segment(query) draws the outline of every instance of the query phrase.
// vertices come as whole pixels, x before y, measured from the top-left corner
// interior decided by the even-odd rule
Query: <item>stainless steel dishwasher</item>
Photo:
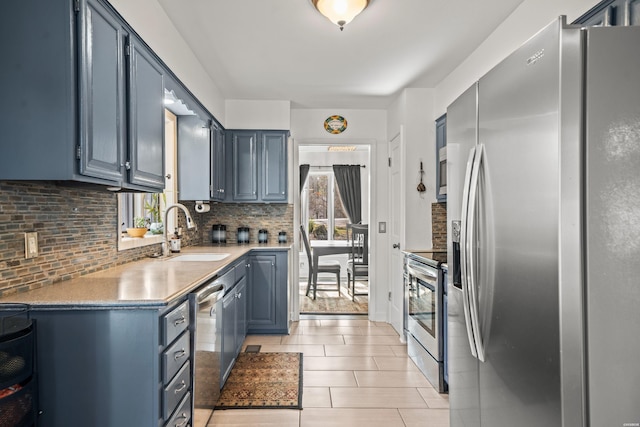
[[[191,315],[194,320],[192,328],[192,347],[194,351],[193,376],[193,403],[194,409],[213,409],[220,394],[220,362],[222,334],[222,298],[224,294],[224,286],[217,280],[213,280],[189,295]]]

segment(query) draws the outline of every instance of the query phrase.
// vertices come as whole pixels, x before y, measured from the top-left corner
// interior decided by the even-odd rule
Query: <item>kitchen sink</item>
[[[228,257],[231,254],[225,253],[201,253],[197,254],[188,254],[171,257],[168,261],[194,261],[205,262],[220,261]]]

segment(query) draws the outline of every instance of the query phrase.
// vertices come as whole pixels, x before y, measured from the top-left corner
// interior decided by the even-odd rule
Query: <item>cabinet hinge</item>
[[[390,156],[388,159],[388,167],[391,167],[391,164],[392,160]]]
[[[78,0],[74,0],[73,3],[74,12],[78,13],[79,11],[80,13],[80,1]]]
[[[129,42],[126,43],[124,51],[125,55],[126,56],[130,56],[131,52],[131,46]]]
[[[78,160],[81,159],[81,147],[79,144],[76,148],[76,157]]]

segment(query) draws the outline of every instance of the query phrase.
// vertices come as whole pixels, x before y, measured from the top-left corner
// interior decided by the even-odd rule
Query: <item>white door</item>
[[[392,246],[390,250],[391,258],[389,272],[390,272],[389,305],[389,321],[399,334],[403,336],[404,287],[403,280],[403,254],[401,250],[404,243],[404,199],[403,158],[404,149],[403,132],[401,126],[400,133],[393,138],[389,144],[390,170],[389,195],[390,215],[390,237],[389,241]]]
[[[176,165],[177,133],[177,116],[165,109],[165,186],[164,195],[166,201],[161,202],[164,204],[162,211],[163,217],[166,207],[178,202],[178,198],[176,192],[177,183],[175,178],[177,170]],[[170,211],[167,221],[164,225],[167,229],[168,235],[173,233],[177,225],[177,210]]]

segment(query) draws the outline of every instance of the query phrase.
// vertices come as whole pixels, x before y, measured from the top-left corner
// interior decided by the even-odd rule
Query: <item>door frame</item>
[[[289,186],[292,190],[291,198],[293,202],[294,227],[291,260],[291,280],[290,289],[291,293],[290,304],[290,321],[296,321],[300,320],[299,277],[299,255],[301,248],[301,244],[298,231],[300,227],[300,210],[301,206],[300,189],[299,154],[299,147],[313,145],[336,145],[335,140],[323,138],[303,139],[298,140],[293,137],[292,173],[289,175],[293,178]],[[378,174],[377,155],[377,144],[375,139],[368,139],[357,138],[339,141],[341,145],[365,145],[369,147],[369,165],[366,169],[369,179],[369,199],[370,259],[376,261],[376,242],[374,226],[378,220],[375,207],[377,202],[377,179]],[[368,319],[373,320],[381,320],[371,318],[375,313],[373,308],[378,306],[375,302],[385,293],[385,289],[377,290],[380,286],[377,279],[376,268],[369,269]]]

